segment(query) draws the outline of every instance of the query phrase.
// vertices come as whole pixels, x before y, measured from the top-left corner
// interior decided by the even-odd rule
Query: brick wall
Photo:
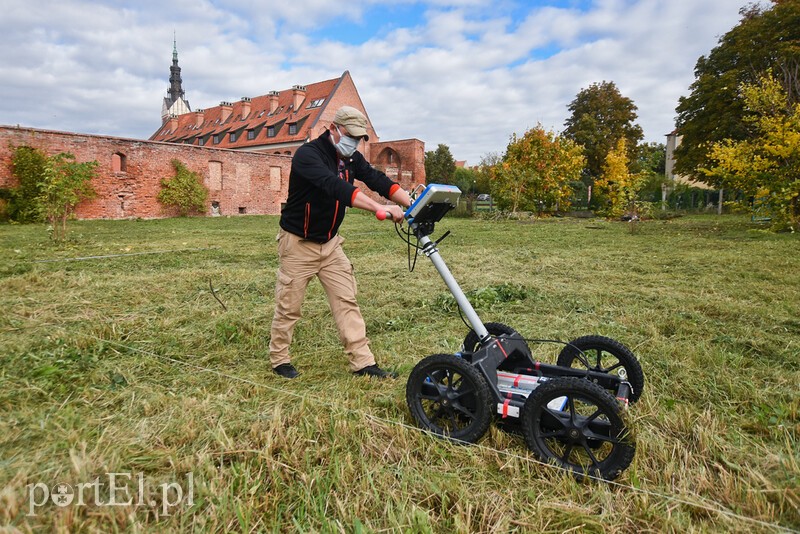
[[[407,140],[371,143],[372,165],[381,170],[407,190],[413,190],[417,185],[426,183],[426,177],[424,163],[424,143],[416,138]]]
[[[94,161],[99,162],[98,175],[92,182],[98,196],[77,206],[76,213],[78,218],[156,218],[174,215],[162,207],[156,197],[161,188],[161,178],[175,176],[170,160],[176,159],[203,177],[204,184],[209,188],[209,213],[216,212],[222,215],[249,214],[279,214],[281,205],[286,199],[291,158],[287,156],[263,154],[93,135],[0,126],[0,187],[7,187],[14,184],[10,163],[14,147],[25,145],[40,149],[49,155],[61,152],[71,152],[79,162]]]
[[[75,155],[78,162],[98,161],[98,176],[91,182],[97,193],[95,198],[77,205],[76,216],[83,219],[156,218],[174,216],[174,212],[165,209],[157,200],[162,178],[174,176],[173,159],[181,161],[186,167],[202,176],[204,184],[209,188],[208,213],[224,215],[249,214],[278,214],[287,197],[291,156],[211,148],[160,142],[14,127],[0,126],[0,187],[8,187],[15,184],[10,165],[14,147],[25,145],[40,149],[48,155],[66,151]],[[372,163],[408,191],[425,182],[424,159],[424,144],[417,139],[403,141],[371,142],[370,153],[378,159]],[[363,183],[357,182],[358,186],[376,200],[384,202],[377,194],[371,193]]]

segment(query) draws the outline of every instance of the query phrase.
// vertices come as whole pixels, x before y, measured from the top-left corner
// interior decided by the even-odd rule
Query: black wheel
[[[632,391],[629,398],[629,403],[634,403],[640,398],[644,385],[644,375],[640,364],[634,354],[620,342],[607,337],[596,335],[588,335],[573,340],[560,352],[556,365],[590,370],[614,375],[628,381],[631,385]]]
[[[503,335],[513,334],[518,333],[511,327],[501,323],[485,323],[484,325],[491,337],[494,338]],[[470,330],[465,337],[463,344],[463,351],[470,353],[475,352],[480,349],[480,340],[474,330]],[[517,368],[530,366],[532,364],[526,359],[512,357],[501,364],[498,368],[500,370],[514,372]]]
[[[488,384],[479,371],[465,360],[449,354],[436,354],[425,358],[416,365],[409,376],[406,389],[407,403],[412,415],[419,426],[438,435],[462,442],[475,442],[485,433],[491,422],[494,410],[494,406]]]
[[[511,327],[501,323],[485,323],[484,325],[491,337],[496,337],[505,334],[513,334],[517,332]],[[470,330],[464,339],[463,346],[463,350],[467,352],[476,352],[480,347],[480,340],[474,330]]]
[[[528,398],[521,412],[521,424],[527,445],[540,460],[557,465],[574,473],[579,477],[588,475],[612,481],[631,464],[635,451],[635,444],[628,432],[623,419],[621,406],[612,395],[598,385],[583,379],[566,377],[552,379],[539,385]]]

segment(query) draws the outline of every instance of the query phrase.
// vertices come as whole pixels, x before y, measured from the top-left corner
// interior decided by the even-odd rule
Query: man
[[[289,350],[295,325],[301,314],[301,307],[309,281],[317,275],[326,293],[341,341],[349,360],[350,369],[354,374],[382,378],[398,376],[378,367],[366,336],[366,327],[356,300],[356,284],[352,265],[340,246],[344,239],[337,234],[347,207],[355,207],[376,213],[380,211],[387,213],[395,221],[402,222],[404,211],[397,205],[383,205],[374,201],[352,184],[355,179],[361,180],[372,190],[402,206],[410,206],[410,197],[399,185],[371,166],[357,149],[362,139],[368,140],[366,117],[355,108],[344,106],[337,111],[329,128],[318,138],[300,147],[293,157],[289,182],[288,199],[281,215],[278,242],[279,267],[276,284],[274,316],[271,329],[270,358],[274,372],[285,378],[295,378],[299,374],[290,361]]]

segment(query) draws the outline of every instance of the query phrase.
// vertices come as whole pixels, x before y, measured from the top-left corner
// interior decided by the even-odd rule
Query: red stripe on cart
[[[497,345],[500,349],[502,353],[503,353],[505,358],[508,358],[508,355],[502,345],[499,341],[497,341]]]

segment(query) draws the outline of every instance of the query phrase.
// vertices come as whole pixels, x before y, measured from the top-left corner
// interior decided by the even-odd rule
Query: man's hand
[[[404,220],[404,210],[400,206],[396,205],[387,205],[382,207],[383,211],[387,213],[395,223],[402,224]]]
[[[402,224],[404,217],[404,209],[396,204],[383,205],[376,202],[364,194],[359,193],[353,198],[352,207],[366,210],[376,214],[380,212],[384,212],[391,216],[392,220],[397,223]]]

